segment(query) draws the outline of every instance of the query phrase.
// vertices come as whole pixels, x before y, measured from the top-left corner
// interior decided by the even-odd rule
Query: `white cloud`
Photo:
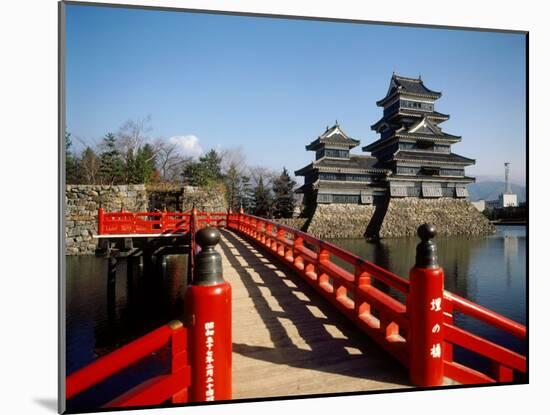
[[[194,135],[184,135],[180,136],[176,136],[170,137],[168,141],[179,146],[181,154],[186,156],[190,156],[197,157],[203,154],[203,149],[199,143],[199,139]]]

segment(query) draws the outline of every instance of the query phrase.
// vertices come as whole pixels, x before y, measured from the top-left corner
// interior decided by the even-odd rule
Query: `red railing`
[[[171,345],[172,360],[170,374],[155,377],[134,388],[104,405],[105,408],[158,405],[170,399],[174,403],[188,402],[190,398],[188,388],[197,396],[204,385],[197,385],[196,379],[191,379],[191,366],[188,362],[187,341],[187,330],[179,320],[169,323],[74,372],[66,377],[66,399],[69,400],[167,345]],[[189,276],[193,275],[195,255],[201,250],[195,240],[196,231],[208,226],[225,227],[227,222],[227,212],[197,212],[195,208],[189,213],[147,212],[139,213],[121,212],[105,213],[102,208],[98,210],[98,235],[125,235],[170,233],[190,234],[191,252],[189,256]],[[219,387],[218,394],[220,398],[230,399],[230,388]],[[190,354],[197,354],[197,338],[204,339],[200,331],[198,337],[190,340],[195,347],[190,347]],[[231,341],[228,345],[217,344],[215,349],[224,353],[227,349],[231,355]],[[216,296],[209,294],[207,304],[209,311]],[[202,296],[196,294],[191,302],[199,304]],[[224,332],[224,325],[218,322],[217,332]],[[217,377],[223,376],[224,371],[218,367]],[[200,362],[191,362],[195,371],[195,366],[202,367]],[[230,304],[224,296],[223,304]],[[193,315],[193,319],[203,317]],[[214,317],[210,316],[210,320],[215,321]],[[199,287],[203,290],[209,287]],[[194,331],[193,325],[189,330]]]
[[[444,297],[443,305],[445,318],[444,322],[445,352],[444,371],[445,375],[462,383],[480,383],[511,382],[514,378],[514,371],[525,373],[527,369],[526,357],[456,326],[453,315],[456,311],[487,324],[523,340],[526,338],[526,327],[490,310],[461,297],[446,291]],[[453,356],[453,345],[460,346],[486,358],[491,361],[492,373],[488,374],[482,373],[454,361]]]
[[[195,235],[196,231],[206,226],[227,227],[238,231],[254,239],[295,270],[324,297],[406,367],[411,367],[411,312],[407,305],[411,297],[410,282],[405,279],[336,246],[293,228],[254,216],[221,212],[161,213],[103,213],[101,209],[98,218],[99,231],[107,234],[126,233],[159,233],[160,228],[166,232],[175,229]],[[443,315],[443,338],[442,357],[444,375],[461,383],[513,382],[515,372],[525,373],[527,369],[526,357],[522,355],[459,327],[454,324],[454,314],[458,312],[478,320],[521,339],[526,337],[526,327],[445,290],[442,301]],[[491,360],[492,373],[485,373],[454,361],[454,344]],[[199,249],[191,237],[191,252],[198,253]],[[190,255],[190,273],[193,268],[194,255]],[[379,288],[381,284],[389,289]]]
[[[242,214],[229,214],[227,227],[249,236],[291,267],[332,304],[406,367],[410,367],[410,313],[400,297],[409,299],[410,287],[409,281],[373,264],[330,243],[321,240],[299,230],[261,218]],[[526,327],[454,294],[445,291],[442,303],[444,318],[443,336],[444,342],[442,351],[444,375],[461,383],[512,382],[514,371],[526,373],[526,357],[456,326],[453,321],[453,312],[458,311],[522,339],[526,336]],[[453,361],[453,345],[457,345],[488,358],[493,363],[493,373],[487,374]],[[372,279],[392,288],[386,292],[372,285]],[[353,271],[346,269],[334,262],[336,258]]]
[[[188,402],[188,388],[190,384],[190,369],[187,363],[187,331],[179,321],[175,321],[161,327],[105,356],[101,357],[89,365],[70,374],[66,379],[66,400],[70,399],[169,344],[171,345],[171,372],[151,379],[134,388],[106,404],[104,408],[158,405],[170,399],[174,403]]]
[[[142,212],[138,213],[124,212],[104,212],[101,207],[98,212],[98,235],[137,234],[163,234],[180,233],[185,234],[189,232],[190,226],[190,219],[191,213],[155,212]]]
[[[207,226],[217,227],[218,228],[222,228],[227,226],[227,212],[196,212],[197,222],[197,230],[201,229]]]
[[[101,207],[98,212],[98,235],[151,234],[170,234],[174,233],[187,234],[190,230],[191,217],[194,212],[141,212],[137,213],[127,212],[105,212]],[[223,212],[197,212],[195,209],[195,214],[197,218],[197,230],[207,226],[222,227],[226,226],[227,213]]]

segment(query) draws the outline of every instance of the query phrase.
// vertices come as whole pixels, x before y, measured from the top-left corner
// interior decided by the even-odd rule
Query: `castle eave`
[[[294,171],[294,174],[297,176],[302,176],[306,174],[309,171],[313,169],[313,163],[310,163],[310,164],[298,170]]]
[[[411,182],[409,181],[420,182],[452,182],[468,184],[469,183],[475,182],[475,178],[467,176],[460,177],[452,176],[421,176],[399,175],[395,175],[388,179],[388,181],[396,182],[400,181]]]
[[[400,150],[394,154],[392,159],[395,161],[422,163],[435,164],[447,164],[468,165],[475,164],[475,160],[471,159],[452,153],[428,153],[417,151],[406,151]]]

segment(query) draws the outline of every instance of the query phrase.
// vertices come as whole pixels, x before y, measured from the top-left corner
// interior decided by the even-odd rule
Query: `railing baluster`
[[[276,236],[277,238],[277,251],[278,255],[285,257],[285,244],[280,240],[285,238],[285,233],[284,229],[278,227]]]
[[[494,378],[499,382],[512,382],[514,377],[513,369],[510,368],[503,365],[498,362],[493,361],[491,369]]]
[[[265,227],[266,228],[265,233],[266,231],[266,247],[271,248],[272,244],[272,226],[274,226],[270,223],[267,223]]]
[[[303,248],[303,238],[299,236],[297,236],[295,232],[293,235],[294,243],[292,250],[293,248],[293,260],[294,266],[300,270],[304,270],[304,261],[299,251],[299,249]]]

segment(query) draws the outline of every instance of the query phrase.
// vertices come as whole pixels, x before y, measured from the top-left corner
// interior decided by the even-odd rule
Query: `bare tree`
[[[153,130],[150,124],[151,120],[151,116],[149,114],[147,117],[135,120],[128,120],[121,126],[117,135],[117,140],[119,147],[120,154],[129,154],[133,157],[135,157],[138,151],[149,139],[149,133]]]
[[[246,169],[246,157],[243,149],[240,145],[239,147],[224,149],[220,151],[221,163],[221,169],[223,175],[227,175],[229,171],[235,171],[239,174],[243,174]]]
[[[185,167],[192,159],[192,157],[182,155],[181,153],[180,146],[176,143],[164,141],[163,139],[157,139],[154,144],[154,148],[156,153],[156,157],[157,167],[163,180],[166,181],[175,181],[179,180]]]
[[[248,169],[251,177],[253,186],[257,186],[261,178],[263,182],[263,185],[269,188],[277,177],[279,176],[279,173],[273,170],[263,166],[250,166]]]

